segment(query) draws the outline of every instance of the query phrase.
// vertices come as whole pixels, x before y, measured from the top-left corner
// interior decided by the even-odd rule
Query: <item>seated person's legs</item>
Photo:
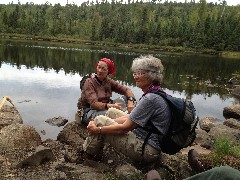
[[[100,111],[92,109],[90,109],[87,113],[83,115],[82,119],[82,123],[86,125],[88,125],[88,123],[89,123],[91,119],[93,119],[97,116],[101,115],[105,115],[107,111],[108,110]]]
[[[88,125],[88,124],[90,120],[95,118],[97,116],[101,115],[105,115],[113,119],[115,119],[116,118],[127,114],[127,112],[122,111],[115,108],[109,108],[108,110],[100,111],[92,109],[88,110],[86,111],[88,112],[82,112],[79,110],[76,114],[75,121],[76,119],[77,123],[83,123],[84,125]],[[82,111],[84,111],[83,109]]]
[[[88,136],[85,141],[83,145],[83,150],[87,153],[93,156],[95,156],[100,155],[103,149],[104,145],[104,140],[102,135],[101,134],[97,134],[97,135]],[[101,115],[99,116],[97,116],[94,120],[97,126],[99,127],[107,125],[110,125],[116,123],[116,122],[109,118],[105,116]]]
[[[141,156],[143,140],[139,139],[133,132],[129,132],[129,133],[118,135],[103,135],[99,134],[90,136],[86,139],[83,145],[83,150],[87,153],[93,156],[97,155],[102,152],[103,147],[105,141],[111,145],[115,150],[124,154],[128,157],[134,161],[139,161],[139,163],[142,159],[142,156]],[[144,161],[148,162],[152,162],[156,161],[159,157],[160,152],[149,145],[147,145],[145,149],[144,156]],[[94,120],[96,125],[99,127],[104,126],[106,126],[117,123],[110,118],[105,116],[97,116]]]

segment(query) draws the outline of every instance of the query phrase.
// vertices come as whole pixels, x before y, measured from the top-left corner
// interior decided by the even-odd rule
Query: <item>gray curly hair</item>
[[[151,55],[146,55],[148,56],[141,56],[137,58],[134,59],[131,68],[133,72],[137,70],[146,70],[148,74],[148,78],[154,83],[156,83],[160,84],[162,82],[163,78],[163,72],[164,68],[162,64],[160,59],[156,58]]]

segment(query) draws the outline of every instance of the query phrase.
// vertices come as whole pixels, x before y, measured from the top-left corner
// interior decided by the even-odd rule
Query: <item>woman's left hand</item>
[[[98,128],[95,123],[94,121],[90,121],[87,127],[87,130],[90,135],[98,134],[99,132]]]

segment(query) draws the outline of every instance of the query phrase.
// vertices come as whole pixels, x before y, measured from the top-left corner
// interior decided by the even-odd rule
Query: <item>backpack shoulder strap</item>
[[[83,87],[85,82],[88,78],[91,78],[93,73],[89,73],[85,75],[84,75],[80,81],[80,89],[82,90]]]
[[[170,95],[169,95],[163,91],[161,90],[153,90],[155,91],[151,91],[151,93],[157,94],[159,95],[166,100],[169,105],[170,108],[172,112],[179,114],[183,117],[184,116],[185,104],[185,99],[181,98],[174,97]]]
[[[152,132],[149,131],[143,143],[142,148],[142,154],[141,152],[142,160],[143,160],[144,153],[147,142],[152,133]]]
[[[159,95],[166,100],[167,100],[168,103],[168,97],[166,97],[171,95],[169,95],[162,90],[160,89],[156,90],[151,90],[150,93],[153,93]]]

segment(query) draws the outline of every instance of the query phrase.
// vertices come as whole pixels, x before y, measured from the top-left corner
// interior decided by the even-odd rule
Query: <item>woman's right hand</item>
[[[98,134],[99,132],[98,128],[93,120],[91,120],[88,125],[87,128],[88,133],[91,135]]]

